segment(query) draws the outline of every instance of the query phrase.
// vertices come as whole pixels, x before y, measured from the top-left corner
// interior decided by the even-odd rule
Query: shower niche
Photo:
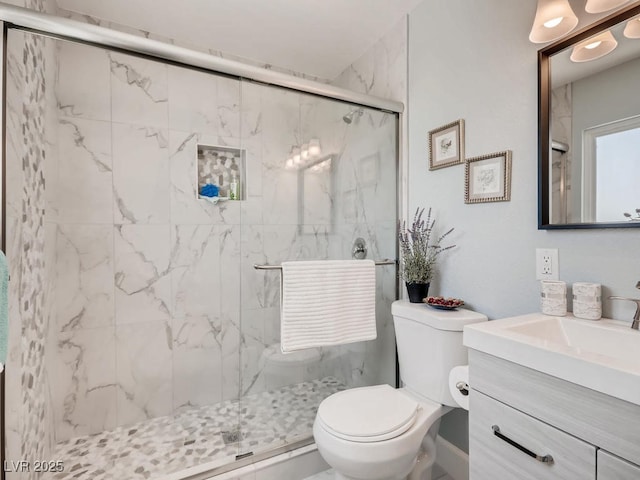
[[[246,200],[246,151],[243,149],[221,146],[198,144],[197,151],[197,192],[198,198],[216,203],[223,200]]]

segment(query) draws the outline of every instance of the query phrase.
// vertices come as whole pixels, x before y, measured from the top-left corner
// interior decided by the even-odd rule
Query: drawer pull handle
[[[541,456],[523,446],[501,433],[500,429],[498,425],[493,425],[492,428],[494,435],[514,447],[533,458],[543,463],[550,465],[554,462],[552,455],[547,455]]]

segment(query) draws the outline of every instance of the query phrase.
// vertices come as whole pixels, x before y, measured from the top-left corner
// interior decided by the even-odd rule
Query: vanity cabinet
[[[640,406],[612,397],[476,350],[469,350],[470,411],[469,416],[469,430],[470,480],[494,480],[499,479],[522,480],[640,480],[640,468],[637,464],[640,460]]]
[[[617,457],[603,450],[599,450],[597,456],[597,476],[598,480],[635,480],[640,479],[640,467]]]
[[[470,474],[471,480],[510,479],[535,480],[546,480],[569,479],[592,480],[596,478],[596,451],[595,447],[476,391],[472,393],[470,407],[470,451],[471,455]]]

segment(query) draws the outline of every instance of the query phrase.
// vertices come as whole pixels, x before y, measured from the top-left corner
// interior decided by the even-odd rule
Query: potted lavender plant
[[[441,246],[442,241],[455,229],[452,228],[437,238],[435,242],[431,243],[435,219],[431,219],[431,207],[428,211],[426,220],[422,220],[424,209],[417,208],[410,228],[407,228],[405,221],[399,225],[399,234],[400,250],[402,259],[400,271],[406,285],[410,302],[419,304],[427,296],[430,282],[434,275],[437,258],[441,253],[454,247],[456,245]]]

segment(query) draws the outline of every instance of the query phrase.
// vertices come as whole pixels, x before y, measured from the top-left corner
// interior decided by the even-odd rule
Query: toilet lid
[[[337,437],[352,441],[363,442],[372,442],[386,440],[397,437],[409,429],[414,423],[419,407],[419,403],[388,385],[380,385],[369,387],[355,388],[336,393],[325,399],[319,406],[317,415],[324,428]]]

